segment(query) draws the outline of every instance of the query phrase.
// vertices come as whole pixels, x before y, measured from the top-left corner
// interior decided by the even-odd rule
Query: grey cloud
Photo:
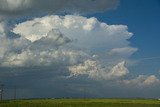
[[[65,76],[69,75],[69,70],[68,72],[66,68],[59,68],[51,66],[47,66],[49,67],[34,67],[28,68],[30,67],[14,68],[2,68],[1,66],[1,72],[3,71],[7,74],[1,75],[0,81],[2,81],[5,85],[5,98],[13,98],[13,95],[14,85],[18,86],[17,87],[17,98],[42,98],[47,97],[45,98],[64,97],[82,97],[80,98],[87,97],[110,98],[114,96],[115,97],[127,97],[125,98],[132,97],[157,97],[160,95],[159,92],[160,87],[152,88],[149,87],[145,88],[127,87],[117,83],[114,82],[116,81],[96,81],[87,77],[83,75],[76,77],[69,78],[65,78]]]
[[[53,29],[58,29],[63,34],[72,40],[77,40],[77,43],[73,44],[76,46],[91,49],[103,49],[103,51],[106,51],[114,48],[121,47],[125,47],[130,44],[129,43],[128,39],[132,37],[133,34],[130,32],[128,32],[128,27],[124,25],[109,25],[105,23],[103,23],[99,21],[95,18],[94,17],[90,18],[82,17],[83,16],[69,15],[64,16],[50,15],[52,16],[47,16],[40,18],[36,18],[33,20],[28,21],[18,24],[13,28],[13,32],[16,34],[18,34],[33,42],[42,38],[42,37],[46,37],[46,33],[47,33]],[[36,23],[40,22],[39,23],[39,24]]]
[[[4,30],[3,24],[0,24],[0,48],[0,69],[0,81],[6,82],[4,81],[11,82],[5,84],[16,84],[21,91],[19,94],[19,98],[28,97],[61,97],[65,96],[74,97],[83,97],[82,95],[84,86],[88,91],[87,95],[89,98],[90,92],[94,96],[105,97],[118,95],[123,97],[128,90],[123,88],[117,81],[122,81],[125,83],[137,85],[139,83],[148,85],[159,82],[159,79],[154,75],[146,77],[136,78],[132,80],[126,80],[122,78],[128,74],[128,70],[125,66],[125,62],[118,59],[114,56],[120,55],[117,58],[125,56],[122,60],[126,60],[138,49],[130,47],[128,39],[132,37],[132,33],[128,32],[128,27],[124,25],[108,25],[99,21],[95,18],[88,18],[74,15],[58,16],[56,15],[46,16],[47,17],[38,18],[18,24],[13,28],[13,33],[20,35],[20,37],[14,38],[8,38],[7,34]],[[68,0],[66,3],[66,0],[38,0],[38,4],[36,0],[15,0],[1,0],[0,14],[11,15],[20,15],[28,13],[32,12],[41,12],[39,11],[57,13],[61,12],[86,14],[87,13],[98,12],[114,8],[118,4],[118,0]],[[100,75],[100,80],[96,81],[95,78],[88,78],[88,74],[91,76]],[[77,73],[78,76],[74,76],[67,78],[73,72]],[[108,62],[113,62],[115,59],[115,63],[108,67]],[[75,67],[72,72],[68,70],[68,67]],[[109,58],[105,56],[108,51],[111,55]],[[74,42],[71,42],[72,39],[78,41]],[[51,29],[58,29],[59,31]],[[95,57],[92,57],[93,53]],[[102,71],[106,69],[106,72]]]
[[[139,75],[139,76],[133,79],[129,80],[124,80],[121,82],[128,85],[132,85],[131,86],[136,84],[138,87],[141,87],[153,85],[157,84],[155,85],[159,84],[158,85],[160,84],[160,80],[154,75],[147,76],[145,75]]]
[[[68,38],[63,36],[60,31],[56,29],[52,29],[52,30],[48,32],[46,37],[41,38],[40,40],[36,41],[30,46],[30,50],[42,50],[40,51],[45,50],[51,50],[56,49],[60,46],[65,45],[65,44],[70,42],[72,41]]]
[[[111,9],[116,8],[119,2],[119,0],[44,0],[46,1],[42,0],[0,0],[0,14],[5,15],[7,15],[12,16],[10,15],[16,16],[25,14],[34,12],[39,13],[45,12],[58,13],[75,13],[79,14],[92,13],[99,12]]]
[[[50,66],[54,67],[56,66],[59,68],[64,67],[69,68],[70,74],[77,75],[87,75],[93,79],[108,80],[120,80],[121,78],[126,76],[129,72],[125,66],[125,62],[133,53],[137,51],[137,48],[130,47],[128,39],[132,37],[132,33],[128,32],[128,27],[124,25],[108,25],[99,21],[95,17],[89,18],[80,16],[72,15],[60,16],[54,15],[50,15],[52,16],[47,16],[39,18],[36,18],[32,20],[17,24],[13,29],[13,33],[20,35],[20,38],[8,39],[3,31],[3,25],[1,29],[2,34],[2,38],[3,42],[6,38],[8,44],[4,43],[3,47],[7,47],[1,50],[1,58],[2,60],[0,66],[5,67],[30,67],[39,66],[37,67],[44,66],[42,67]],[[119,61],[119,58],[127,55],[127,57],[122,59],[122,61]],[[110,53],[110,62],[106,53]],[[108,63],[116,61],[114,64],[108,65]],[[103,51],[96,51],[99,49],[103,49]],[[119,57],[114,57],[118,53]],[[20,52],[16,52],[16,50],[20,50]],[[155,82],[157,82],[153,80],[157,77],[151,79]],[[74,40],[78,40],[75,43]],[[95,48],[95,51],[91,50]],[[93,55],[98,57],[92,57]],[[102,59],[106,59],[105,61]],[[59,30],[52,30],[57,29]],[[73,42],[70,41],[73,40]],[[105,55],[102,54],[105,53]]]

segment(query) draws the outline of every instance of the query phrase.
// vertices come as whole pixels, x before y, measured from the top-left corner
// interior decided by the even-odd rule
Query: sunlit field
[[[160,107],[160,102],[159,100],[147,99],[35,99],[33,100],[11,100],[1,101],[0,103],[0,107]]]

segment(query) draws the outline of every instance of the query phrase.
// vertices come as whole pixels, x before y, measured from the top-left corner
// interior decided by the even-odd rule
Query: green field
[[[14,100],[2,101],[0,103],[0,107],[160,107],[160,101],[151,99],[45,99],[40,99],[38,100],[18,100],[12,101]]]

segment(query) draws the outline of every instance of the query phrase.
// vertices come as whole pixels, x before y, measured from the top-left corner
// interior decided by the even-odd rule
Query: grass
[[[1,101],[0,103],[0,107],[160,107],[160,101],[151,99],[42,99],[36,100],[37,99],[33,100],[11,100]]]

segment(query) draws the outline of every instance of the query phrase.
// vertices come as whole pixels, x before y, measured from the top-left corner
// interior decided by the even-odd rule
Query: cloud
[[[111,9],[112,9],[116,8],[119,2],[119,0],[75,0],[54,0],[37,0],[39,1],[31,0],[0,0],[0,14],[7,16],[16,16],[28,14],[35,13],[39,13],[39,14],[43,12],[60,13],[75,13],[79,14],[92,13],[104,11]]]
[[[123,47],[121,48],[116,48],[112,49],[109,53],[108,51],[108,55],[118,56],[123,57],[129,57],[130,56],[138,50],[137,48],[129,47]]]
[[[108,25],[99,21],[95,17],[88,18],[80,16],[72,15],[60,16],[54,15],[47,16],[40,18],[36,18],[32,20],[23,22],[19,24],[15,25],[12,31],[15,35],[19,35],[21,37],[14,38],[9,39],[9,43],[8,48],[4,56],[2,57],[3,61],[1,61],[1,66],[23,67],[34,66],[55,66],[64,67],[68,68],[72,75],[86,74],[93,78],[100,79],[100,78],[105,80],[110,79],[116,79],[127,75],[128,70],[125,66],[125,61],[138,49],[129,47],[129,43],[128,39],[132,37],[133,34],[127,31],[128,27],[124,25]],[[107,52],[112,54],[114,50],[119,53],[119,57],[123,57],[125,53],[128,54],[127,57],[123,58],[123,61],[119,61],[119,59],[115,59],[115,56],[110,56],[110,60],[112,61],[116,60],[116,62],[108,66],[109,61],[105,61],[102,59],[107,59],[106,51]],[[125,48],[118,48],[123,47]]]
[[[7,51],[8,45],[8,40],[6,38],[0,37],[0,44],[1,42],[0,47],[0,62],[1,60],[4,56],[5,52]]]
[[[52,29],[52,30],[48,32],[46,37],[42,37],[40,40],[36,41],[34,41],[34,42],[30,47],[30,49],[35,50],[35,49],[40,50],[51,50],[55,48],[59,48],[58,47],[66,44],[67,43],[71,42],[72,41],[68,38],[63,36],[58,30]],[[33,39],[34,40],[38,37],[34,38],[34,37],[31,39],[33,43]]]
[[[28,8],[31,2],[30,0],[1,0],[0,3],[0,9],[2,13],[5,12],[3,13],[8,12],[9,12],[12,13],[10,12],[20,11],[24,10]]]
[[[105,23],[99,22],[95,17],[88,18],[80,16],[72,15],[60,16],[54,15],[47,16],[40,18],[36,18],[32,20],[23,22],[17,25],[13,28],[12,32],[21,37],[17,38],[11,39],[9,41],[10,46],[7,53],[3,57],[3,61],[1,62],[1,66],[38,66],[63,65],[69,68],[72,73],[77,72],[81,74],[85,73],[90,76],[94,77],[94,75],[99,75],[96,77],[105,79],[112,78],[118,78],[127,74],[128,72],[127,68],[124,66],[125,62],[123,60],[127,60],[133,53],[138,50],[135,48],[129,47],[129,43],[128,39],[132,37],[133,34],[127,31],[128,27],[124,25],[108,25]],[[108,59],[106,53],[107,52],[113,54],[118,53],[118,57],[123,57],[127,55],[122,61],[119,61],[119,58],[115,59],[115,56],[110,56],[110,60],[116,62],[107,67],[109,61],[105,61],[102,59]],[[80,70],[73,71],[78,68]],[[98,57],[92,57],[96,55]]]
[[[125,62],[121,62],[114,66],[112,66],[114,67],[110,69],[102,68],[102,67],[99,62],[94,61],[90,60],[86,60],[83,64],[80,64],[76,66],[73,66],[69,67],[69,69],[71,72],[71,76],[78,75],[86,74],[87,75],[91,78],[98,79],[98,80],[100,79],[107,80],[112,79],[116,79],[124,76],[129,73],[127,68],[126,68],[124,64],[125,64]]]
[[[107,50],[121,46],[121,47],[130,45],[129,44],[129,42],[127,39],[131,38],[133,34],[127,31],[127,26],[123,25],[107,25],[106,23],[102,23],[100,22],[95,18],[94,17],[90,18],[83,17],[81,16],[67,15],[63,17],[64,16],[51,15],[53,16],[47,16],[40,18],[36,18],[33,20],[24,22],[17,25],[15,26],[17,27],[13,28],[13,32],[16,34],[18,34],[33,42],[47,36],[47,33],[53,29],[57,29],[63,34],[74,42],[76,42],[76,44],[73,44],[79,47],[86,47],[86,48],[94,50],[95,49],[102,49]]]
[[[116,96],[118,95],[123,97],[125,92],[132,90],[126,88],[139,87],[130,93],[134,93],[140,89],[144,89],[159,84],[159,80],[156,76],[152,75],[147,76],[143,75],[130,79],[132,74],[129,70],[127,65],[131,55],[135,53],[138,49],[130,46],[129,40],[133,34],[128,31],[128,27],[125,25],[109,25],[105,23],[99,21],[94,17],[89,18],[81,16],[73,15],[59,16],[55,15],[51,15],[26,21],[21,23],[16,24],[12,29],[6,29],[5,23],[0,23],[0,77],[0,81],[8,81],[7,85],[16,83],[19,91],[20,90],[18,97],[25,98],[21,95],[25,95],[25,97],[45,97],[43,96],[52,97],[64,97],[62,96],[82,97],[83,90],[82,89],[86,88],[88,97],[97,97]],[[40,93],[46,89],[47,93]],[[133,96],[144,96],[138,94]],[[27,90],[24,94],[23,90]],[[11,94],[13,89],[10,89]]]
[[[8,45],[8,41],[6,37],[5,36],[5,28],[4,30],[5,24],[2,22],[0,22],[0,62],[1,60],[4,56],[4,55],[7,50]]]
[[[106,23],[100,22],[97,18],[93,17],[88,18],[80,15],[89,14],[106,11],[111,9],[115,9],[119,5],[119,0],[0,0],[0,77],[0,81],[6,81],[10,84],[16,83],[20,87],[19,91],[25,89],[25,93],[21,92],[20,93],[28,96],[30,93],[32,97],[36,96],[45,97],[42,95],[47,94],[51,97],[55,95],[55,97],[73,96],[75,95],[82,96],[84,86],[90,95],[95,95],[94,97],[100,94],[101,97],[105,97],[114,93],[111,97],[117,95],[118,92],[120,96],[124,96],[123,92],[130,91],[122,86],[139,87],[143,89],[147,87],[159,84],[160,80],[154,75],[140,75],[131,79],[132,72],[129,72],[128,63],[133,61],[130,58],[139,48],[131,47],[129,39],[133,36],[133,33],[129,32],[127,25],[109,25]],[[12,21],[10,19],[19,18],[24,17],[21,19],[15,19],[19,21]],[[57,15],[47,15],[50,14],[60,14],[63,16]],[[47,93],[43,93],[41,92],[47,89]],[[73,14],[71,15],[64,15],[66,14]],[[45,16],[36,18],[38,16]],[[27,20],[28,16],[30,20]]]
[[[19,67],[24,67],[45,66],[56,66],[62,68],[60,67],[64,67],[78,63],[78,61],[83,60],[81,57],[85,57],[85,53],[80,51],[68,50],[59,50],[43,51],[35,50],[35,51],[27,49],[19,54],[13,53],[9,53],[4,57],[4,61],[1,64],[1,66]]]
[[[145,75],[140,75],[134,79],[128,80],[123,80],[123,83],[128,85],[132,85],[130,86],[134,85],[135,87],[135,85],[140,86],[140,87],[153,85],[158,84],[160,83],[160,80],[154,75],[147,76]]]
[[[4,27],[4,23],[2,22],[0,22],[0,35],[3,35],[4,31],[5,31]]]
[[[130,73],[126,65],[126,62],[132,54],[139,49],[129,46],[130,42],[127,40],[132,37],[132,33],[128,31],[128,27],[125,25],[109,25],[105,23],[99,21],[94,17],[89,18],[81,16],[73,15],[60,16],[56,15],[47,16],[23,22],[16,25],[11,30],[7,32],[13,32],[10,34],[18,35],[17,37],[11,38],[4,30],[5,26],[1,25],[0,29],[1,33],[1,40],[4,41],[3,45],[1,44],[1,60],[0,67],[25,68],[44,67],[55,68],[56,66],[56,71],[52,71],[55,72],[61,70],[66,72],[69,75],[64,74],[60,74],[61,76],[70,77],[69,80],[75,77],[80,78],[86,75],[88,77],[86,81],[88,80],[93,81],[100,81],[103,83],[106,81],[111,81],[115,84],[121,82],[129,85],[134,83],[134,85],[141,84],[150,85],[158,80],[155,76],[143,77],[139,77],[132,80],[128,79],[127,81],[126,76]],[[142,78],[142,80],[140,82],[138,78]]]

